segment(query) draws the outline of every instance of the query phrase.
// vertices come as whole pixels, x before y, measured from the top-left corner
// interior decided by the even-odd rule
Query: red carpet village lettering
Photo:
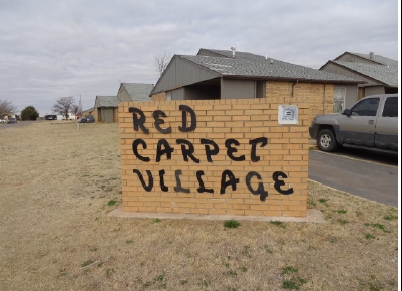
[[[249,158],[244,155],[236,155],[237,147],[241,144],[235,139],[229,139],[225,140],[226,154],[232,161],[244,161],[247,157],[253,162],[257,163],[260,159],[258,152],[263,149],[268,143],[268,139],[265,136],[249,140],[250,150]],[[260,196],[260,200],[263,201],[268,197],[268,191],[265,190],[261,175],[255,171],[251,171],[246,174],[245,181],[246,185],[251,194]],[[181,126],[177,127],[180,132],[194,132],[196,128],[196,113],[188,106],[180,104],[179,109],[182,113]],[[200,161],[194,154],[194,147],[192,143],[185,139],[176,139],[176,145],[180,147],[183,160],[187,162],[191,159],[195,163],[200,163]],[[228,187],[232,187],[232,191],[236,191],[240,178],[236,177],[231,170],[227,169],[222,172],[221,181],[220,194],[223,195]],[[149,134],[149,129],[144,126],[146,116],[142,110],[131,106],[128,111],[133,114],[133,126],[135,131],[141,131],[145,134]],[[159,139],[157,144],[155,161],[159,163],[162,158],[171,159],[171,155],[176,149],[165,139]],[[293,188],[284,189],[287,176],[283,171],[275,171],[272,175],[275,190],[282,195],[288,195],[293,194]],[[166,113],[160,110],[155,110],[152,114],[155,129],[162,134],[168,134],[172,131],[171,127],[166,125],[163,118],[167,118]],[[205,155],[208,162],[213,163],[214,156],[219,154],[221,150],[213,140],[202,138],[199,142],[205,146]],[[132,146],[133,154],[140,160],[144,162],[149,162],[150,158],[141,154],[140,144],[143,150],[147,148],[147,144],[144,139],[138,138],[133,141]],[[153,175],[150,170],[146,170],[148,178],[147,184],[141,172],[137,169],[133,169],[133,173],[137,174],[145,191],[151,192],[154,186],[154,182]],[[197,170],[196,175],[199,187],[195,190],[200,194],[205,193],[215,193],[214,189],[207,188],[202,177],[206,174],[203,170]],[[176,192],[189,193],[192,190],[182,187],[180,177],[183,174],[180,168],[175,171],[176,186],[172,190]],[[160,185],[159,186],[162,192],[168,192],[169,188],[165,186],[164,179],[165,172],[163,169],[158,172]],[[191,119],[187,122],[187,113]],[[257,181],[257,183],[252,181],[254,177]]]

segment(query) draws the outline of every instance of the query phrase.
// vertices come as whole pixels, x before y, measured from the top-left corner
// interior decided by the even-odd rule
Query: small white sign
[[[296,105],[279,105],[278,108],[278,123],[281,124],[298,124],[298,106]]]

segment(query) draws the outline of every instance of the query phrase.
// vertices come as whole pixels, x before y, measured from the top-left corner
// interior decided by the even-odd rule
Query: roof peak
[[[373,52],[371,52],[367,54],[351,52],[346,51],[345,53],[333,60],[336,60],[342,56],[346,54],[350,54],[379,64],[389,66],[398,66],[398,61],[393,59],[389,58],[376,54]]]

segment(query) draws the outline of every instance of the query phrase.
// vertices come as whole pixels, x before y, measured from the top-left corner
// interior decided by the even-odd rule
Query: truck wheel
[[[334,151],[339,147],[339,144],[336,139],[333,130],[329,129],[322,129],[318,134],[317,144],[319,149],[323,151],[329,152]]]

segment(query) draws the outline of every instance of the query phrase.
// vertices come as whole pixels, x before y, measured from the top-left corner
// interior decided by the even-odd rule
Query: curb
[[[130,218],[136,218],[159,219],[171,219],[175,220],[184,219],[192,220],[223,221],[229,220],[250,221],[255,221],[268,222],[272,221],[291,222],[301,222],[322,223],[326,223],[324,216],[321,212],[315,209],[307,209],[307,213],[306,217],[275,217],[253,216],[246,216],[224,215],[204,215],[194,214],[172,213],[151,213],[129,212],[124,212],[121,203],[117,208],[107,213],[107,217]]]

